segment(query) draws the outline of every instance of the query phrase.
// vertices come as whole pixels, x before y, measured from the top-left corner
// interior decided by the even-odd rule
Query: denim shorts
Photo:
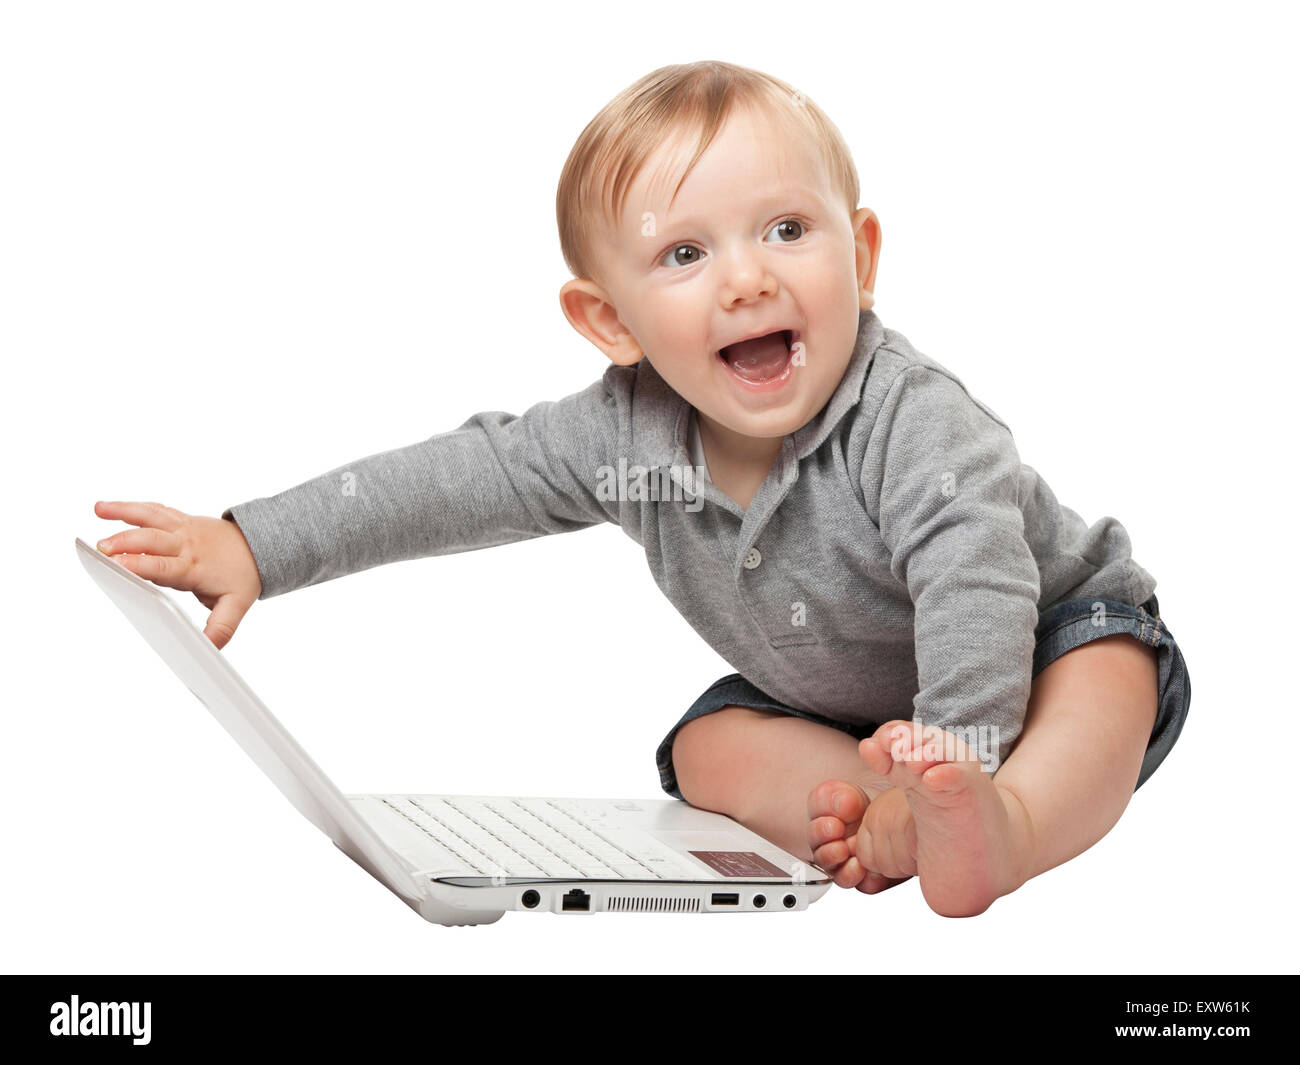
[[[1159,602],[1154,595],[1139,607],[1107,599],[1076,599],[1063,601],[1041,612],[1035,631],[1034,676],[1062,655],[1097,638],[1127,633],[1156,649],[1158,669],[1158,711],[1135,788],[1135,792],[1154,772],[1172,748],[1181,731],[1189,709],[1191,686],[1183,655],[1159,615]],[[672,761],[672,745],[678,731],[687,723],[731,704],[798,717],[848,733],[859,740],[874,733],[884,721],[853,725],[789,707],[769,696],[735,672],[716,681],[693,704],[658,746],[657,762],[662,788],[671,796],[682,800]]]

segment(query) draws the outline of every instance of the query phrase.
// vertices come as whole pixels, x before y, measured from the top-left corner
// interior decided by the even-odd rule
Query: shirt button
[[[762,557],[758,549],[751,547],[745,556],[742,563],[745,569],[755,569],[761,564]]]

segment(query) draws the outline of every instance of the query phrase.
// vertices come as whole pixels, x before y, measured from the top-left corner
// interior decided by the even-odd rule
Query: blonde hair
[[[647,74],[614,97],[583,129],[564,164],[557,190],[556,210],[562,253],[575,278],[593,278],[595,264],[593,250],[600,215],[613,227],[622,213],[629,187],[650,156],[674,134],[697,134],[697,146],[673,192],[673,197],[733,110],[739,105],[749,105],[797,131],[803,129],[818,143],[833,187],[841,189],[851,214],[857,207],[860,182],[850,152],[839,130],[813,101],[784,82],[761,72],[719,60],[665,66]]]

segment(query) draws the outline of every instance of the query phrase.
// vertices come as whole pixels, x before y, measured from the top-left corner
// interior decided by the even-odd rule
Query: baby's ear
[[[614,363],[620,365],[633,365],[644,356],[640,345],[621,321],[614,306],[603,289],[594,282],[583,279],[575,279],[562,286],[560,293],[561,308],[566,318],[576,331],[596,346]]]
[[[881,229],[879,221],[872,210],[861,208],[852,215],[851,221],[855,242],[855,263],[860,295],[860,310],[870,310],[874,305],[874,290],[881,245]]]
[[[644,357],[644,353],[630,332],[624,329],[623,338],[613,349],[602,348],[611,361],[618,365],[628,366],[636,364]]]

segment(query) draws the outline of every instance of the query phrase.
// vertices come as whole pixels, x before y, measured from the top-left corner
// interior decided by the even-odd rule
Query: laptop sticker
[[[704,862],[717,872],[726,877],[784,877],[788,874],[754,852],[726,851],[689,851],[688,853]]]

